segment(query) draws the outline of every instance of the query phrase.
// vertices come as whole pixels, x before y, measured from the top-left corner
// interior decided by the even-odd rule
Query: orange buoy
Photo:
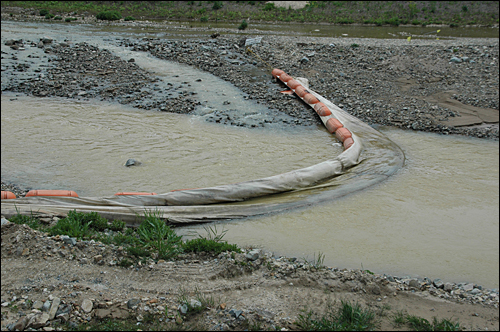
[[[282,82],[286,83],[288,81],[292,79],[292,77],[285,73],[284,73],[280,75],[279,78]]]
[[[350,148],[354,143],[354,141],[352,137],[348,137],[350,138],[346,138],[343,143],[344,147],[346,150]]]
[[[286,84],[287,84],[288,87],[292,89],[296,89],[297,87],[301,85],[299,82],[294,79],[289,79],[291,80],[288,80]]]
[[[306,94],[310,92],[305,88],[303,86],[299,86],[295,89],[295,93],[300,97],[302,97]]]
[[[332,114],[331,112],[326,105],[320,102],[319,102],[314,105],[314,109],[317,113],[318,115],[323,116],[328,116]]]
[[[26,197],[37,196],[64,196],[75,197],[79,197],[76,193],[76,192],[68,190],[30,190],[26,195]]]
[[[344,142],[347,138],[351,138],[352,136],[351,132],[346,128],[343,127],[336,130],[335,134],[338,139],[342,142]]]
[[[15,194],[9,191],[1,191],[1,199],[15,199],[17,198]]]
[[[284,71],[279,69],[273,69],[272,72],[273,77],[275,77],[276,79],[276,77],[281,75],[284,74]]]
[[[157,193],[151,192],[153,193],[145,192],[118,192],[120,193],[116,193],[115,196],[126,195],[157,195]]]
[[[330,133],[334,133],[339,129],[343,127],[342,123],[337,119],[335,118],[331,118],[326,121],[325,125]]]
[[[309,104],[315,104],[319,102],[319,101],[315,96],[310,93],[306,93],[303,97],[304,101]]]

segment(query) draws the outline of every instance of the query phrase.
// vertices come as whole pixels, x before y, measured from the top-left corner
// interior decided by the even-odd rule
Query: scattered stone
[[[81,306],[82,310],[86,313],[90,313],[92,310],[93,306],[93,302],[88,299],[84,299]]]
[[[56,314],[57,311],[60,303],[60,299],[59,297],[55,297],[52,302],[52,304],[49,311],[49,320],[53,320],[55,318]]]
[[[462,61],[462,59],[456,57],[452,57],[450,60],[450,62],[457,63],[461,63]]]
[[[258,259],[260,255],[261,251],[260,249],[254,249],[252,250],[246,254],[245,258],[251,261],[254,261]]]
[[[136,309],[138,305],[139,305],[141,301],[140,299],[134,299],[136,298],[128,300],[127,304],[127,308],[132,309]]]
[[[409,286],[415,288],[420,288],[420,282],[418,280],[414,279],[413,279],[409,281]]]
[[[240,317],[240,316],[243,312],[244,311],[240,310],[231,309],[229,312],[229,313],[232,317],[236,318],[236,319]]]
[[[437,288],[443,288],[444,286],[444,282],[441,281],[441,279],[435,279],[433,282],[434,286]]]
[[[202,305],[200,301],[193,299],[191,299],[190,304],[190,305],[192,308],[201,307]]]
[[[129,167],[132,166],[137,166],[142,164],[141,162],[136,160],[132,158],[126,161],[125,166]]]
[[[183,315],[187,314],[188,308],[189,307],[185,304],[180,304],[182,305],[179,305],[178,309],[181,314]]]
[[[51,304],[49,300],[48,300],[46,301],[45,301],[41,309],[44,312],[46,312],[50,310],[50,306]]]

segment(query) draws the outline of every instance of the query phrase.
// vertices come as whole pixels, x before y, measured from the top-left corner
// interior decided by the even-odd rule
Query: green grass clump
[[[204,227],[206,234],[205,236],[199,235],[198,234],[198,238],[192,239],[185,242],[183,248],[185,252],[207,252],[215,254],[218,254],[225,251],[230,251],[241,252],[241,250],[237,245],[233,244],[229,244],[225,241],[222,240],[227,232],[227,230],[218,231],[216,226],[212,227]]]
[[[135,21],[135,18],[131,16],[128,16],[124,18],[124,21]]]
[[[227,251],[232,251],[241,252],[237,245],[233,244],[229,244],[226,242],[218,242],[211,240],[200,238],[196,238],[198,239],[194,239],[186,241],[184,245],[184,252],[208,252],[216,254]]]
[[[153,249],[158,251],[158,259],[168,259],[176,257],[180,253],[182,252],[182,236],[179,236],[160,218],[161,212],[157,211],[146,212],[143,221],[136,231],[139,236],[139,240],[144,247]]]
[[[91,235],[92,232],[90,228],[90,222],[82,223],[80,219],[71,217],[70,214],[75,211],[70,211],[67,217],[59,220],[56,225],[48,229],[49,234],[54,235],[66,235],[77,238],[82,239]]]
[[[400,327],[406,325],[415,331],[461,331],[460,325],[458,321],[452,321],[448,319],[443,319],[439,320],[434,316],[432,323],[424,318],[408,314],[404,311],[398,311],[393,317],[393,322],[396,327]]]
[[[45,15],[45,19],[51,19],[55,17],[55,15],[49,13]]]
[[[303,315],[300,315],[296,324],[302,329],[308,331],[312,330],[317,331],[367,331],[375,329],[375,313],[368,309],[362,309],[358,303],[352,304],[348,301],[341,301],[341,306],[335,311],[331,305],[329,305],[326,313],[321,316],[310,311]]]
[[[113,221],[109,227],[112,231],[121,231],[125,226],[125,222],[118,220],[113,220]]]
[[[40,16],[45,16],[50,13],[49,12],[47,9],[41,9],[39,13]]]
[[[109,21],[120,20],[122,17],[120,13],[116,11],[103,11],[96,15],[96,18],[99,20],[107,20]]]
[[[56,16],[55,15],[54,20],[62,20],[62,17],[58,16]]]
[[[238,28],[240,30],[245,30],[248,26],[248,24],[244,19]]]
[[[29,226],[29,227],[33,229],[37,229],[41,228],[41,225],[38,220],[34,217],[32,211],[29,216],[20,214],[16,206],[17,215],[13,216],[14,217],[9,218],[9,221],[17,224],[25,224]]]

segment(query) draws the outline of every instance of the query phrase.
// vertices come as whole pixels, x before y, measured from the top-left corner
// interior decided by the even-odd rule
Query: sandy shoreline
[[[207,311],[207,317],[197,317],[209,327],[219,326],[224,329],[239,329],[244,321],[229,314],[230,309],[243,310],[247,320],[261,320],[265,326],[280,326],[290,329],[303,306],[321,306],[329,299],[354,299],[369,307],[381,309],[385,304],[393,311],[403,309],[430,320],[432,316],[458,318],[471,330],[498,329],[498,290],[487,290],[477,285],[440,283],[434,280],[421,280],[369,274],[360,270],[318,269],[296,265],[285,257],[267,257],[268,265],[261,263],[248,270],[241,265],[235,271],[227,257],[188,257],[171,265],[155,262],[127,271],[128,277],[124,277],[124,270],[111,264],[119,249],[86,243],[78,246],[64,246],[60,239],[50,238],[18,226],[2,226],[2,303],[16,304],[24,300],[20,296],[27,285],[25,280],[31,279],[27,293],[33,302],[58,297],[72,307],[68,320],[78,322],[103,314],[97,308],[123,310],[133,316],[142,315],[150,308],[162,305],[177,309],[180,288],[185,288],[192,298],[197,289],[209,294],[221,294],[223,302]],[[409,46],[402,40],[381,41],[377,40],[274,36],[266,36],[256,50],[265,58],[271,57],[274,65],[298,76],[310,77],[315,90],[331,97],[354,115],[371,124],[388,124],[402,128],[498,139],[498,40],[482,39],[448,40],[440,42],[438,51],[434,50],[437,41],[417,40]],[[268,103],[278,98],[290,112],[303,126],[318,120],[299,103],[266,88],[248,87],[233,60],[243,61],[254,66],[261,66],[238,45],[242,38],[235,36],[203,37],[235,55],[235,59],[227,59],[222,52],[209,50],[211,55],[198,58],[200,43],[185,41],[178,45],[187,46],[178,52],[172,43],[158,40],[142,40],[122,41],[130,47],[143,50],[159,57],[197,66],[229,81],[245,91],[251,91],[261,103]],[[7,325],[21,318],[2,304],[2,330],[7,330]],[[46,47],[69,64],[76,60],[62,57],[63,51],[62,40],[56,40]],[[14,83],[8,90],[32,94],[44,87],[34,82],[30,87],[17,90]],[[88,313],[74,314],[85,299],[91,299],[95,306]],[[453,63],[448,60],[455,54],[478,60],[473,63]],[[84,89],[95,97],[112,99],[104,89]],[[472,122],[456,126],[444,125],[464,116],[466,111]],[[213,272],[195,272],[197,265],[206,259]],[[132,298],[140,298],[139,305],[135,310],[122,306]],[[106,254],[102,264],[94,258],[103,247]],[[388,319],[382,318],[381,330],[392,327]],[[74,91],[82,91],[80,85],[67,90],[75,99]],[[155,109],[154,105],[142,100],[132,106],[145,105]],[[166,277],[173,283],[167,289],[161,285]],[[27,243],[13,241],[17,235],[26,237]],[[34,266],[38,277],[37,281],[26,264]],[[476,108],[494,110],[478,116]],[[45,89],[47,96],[56,95],[57,89]],[[77,283],[70,283],[70,275],[79,275]],[[238,256],[236,261],[247,262],[246,256]],[[98,283],[90,281],[98,276],[105,280]],[[27,190],[10,187],[19,194]],[[343,86],[332,91],[328,85]],[[451,95],[441,94],[455,89],[456,93]],[[401,110],[401,114],[392,113],[388,110]],[[45,247],[38,246],[37,241],[45,242]],[[119,66],[126,60],[115,59]],[[160,51],[166,48],[174,51],[168,53]],[[31,254],[22,255],[28,247]],[[366,112],[366,105],[370,105],[371,112]],[[132,74],[137,69],[133,68],[126,74]],[[79,289],[73,297],[71,290]],[[294,49],[298,53],[289,58]],[[126,284],[123,291],[116,290]],[[61,283],[56,275],[63,276]],[[187,108],[179,111],[189,113]],[[155,297],[159,302],[150,302]]]

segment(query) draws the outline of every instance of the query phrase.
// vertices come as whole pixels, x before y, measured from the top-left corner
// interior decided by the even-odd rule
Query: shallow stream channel
[[[76,191],[80,196],[109,196],[121,191],[141,191],[163,193],[176,189],[206,187],[262,178],[314,165],[341,153],[342,146],[320,125],[294,126],[292,118],[284,114],[273,114],[263,105],[248,99],[244,93],[227,82],[197,69],[163,60],[119,46],[115,39],[132,37],[130,32],[100,33],[96,27],[87,26],[71,27],[39,24],[2,22],[2,51],[5,38],[30,39],[30,35],[55,37],[66,34],[75,43],[83,41],[108,50],[124,59],[134,58],[137,65],[174,85],[182,86],[183,93],[195,93],[202,102],[191,115],[144,110],[96,100],[31,97],[12,93],[3,93],[1,99],[1,180],[34,189],[68,189]],[[227,230],[224,240],[243,246],[251,246],[273,251],[277,255],[309,259],[323,255],[325,265],[343,268],[363,268],[374,272],[402,276],[438,278],[452,282],[471,282],[490,288],[499,288],[499,142],[456,136],[446,136],[377,126],[379,131],[400,147],[406,156],[403,168],[383,182],[339,197],[333,195],[336,185],[295,194],[294,200],[307,200],[309,196],[323,197],[315,204],[308,204],[288,211],[262,216],[218,222],[217,227]],[[223,125],[212,121],[218,111],[232,115],[237,125]],[[188,236],[194,232],[204,233],[205,224],[178,227],[178,233]],[[140,166],[126,167],[125,163],[131,157],[141,162]],[[258,199],[262,201],[283,199],[279,196]]]

